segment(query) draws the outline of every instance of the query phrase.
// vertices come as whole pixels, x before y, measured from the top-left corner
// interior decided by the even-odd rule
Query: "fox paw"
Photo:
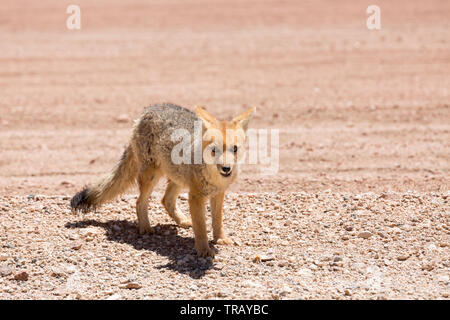
[[[192,226],[192,222],[190,218],[186,218],[181,220],[177,223],[180,227],[185,228],[190,228]]]
[[[140,224],[139,229],[139,233],[142,235],[148,233],[154,233],[154,228],[153,228],[149,225],[145,225],[141,226]]]
[[[216,239],[216,244],[221,245],[229,245],[233,243],[234,242],[230,239],[226,237],[224,237]]]
[[[206,256],[214,257],[215,255],[215,251],[212,249],[207,245],[207,246],[199,248],[196,248],[197,254],[200,257],[208,257]]]

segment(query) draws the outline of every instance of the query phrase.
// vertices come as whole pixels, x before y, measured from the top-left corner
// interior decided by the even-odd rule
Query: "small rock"
[[[97,228],[93,227],[86,227],[88,228],[84,228],[79,231],[80,235],[84,237],[91,237],[97,235],[102,232]]]
[[[435,264],[432,262],[423,262],[421,266],[422,270],[428,271],[432,271],[435,267]]]
[[[281,296],[285,296],[291,293],[292,293],[292,289],[291,288],[287,286],[283,286],[279,292],[280,297]]]
[[[450,277],[447,275],[443,275],[439,277],[438,280],[438,281],[443,283],[448,284],[450,280]]]
[[[67,236],[69,240],[77,240],[79,239],[79,235],[77,234],[70,234]]]
[[[127,283],[123,288],[128,289],[139,289],[143,287],[137,283],[133,282],[129,282],[131,283]]]
[[[117,300],[121,299],[121,296],[118,294],[114,294],[112,295],[105,300]]]
[[[288,265],[287,261],[279,261],[278,264],[279,267],[284,267]]]
[[[242,286],[248,288],[260,288],[263,286],[259,283],[254,281],[249,280],[245,280],[244,282],[243,280]]]
[[[0,257],[0,261],[6,261],[8,258],[9,257],[5,255],[1,255]]]
[[[215,264],[213,268],[216,270],[222,270],[223,269],[223,265],[220,263],[216,263],[218,264]]]
[[[351,292],[347,289],[345,289],[344,294],[347,296],[351,296]]]
[[[128,120],[130,120],[128,115],[126,114],[122,114],[117,117],[116,118],[115,120],[119,123],[126,123],[130,121]]]
[[[54,277],[59,278],[65,276],[65,274],[64,270],[56,268],[52,268],[52,271],[51,276]]]
[[[297,274],[303,277],[303,276],[306,277],[312,277],[313,275],[313,271],[312,273],[311,269],[306,268],[302,268],[297,271]]]
[[[10,275],[12,273],[12,269],[8,267],[4,266],[3,266],[1,267],[0,268],[0,276],[3,277]]]
[[[334,257],[330,254],[326,254],[322,257],[322,261],[331,261],[333,258]]]
[[[176,264],[180,266],[181,265],[185,264],[186,262],[182,259],[178,259],[180,260],[177,260]]]
[[[253,262],[264,262],[271,261],[275,259],[272,255],[257,255],[253,258]]]
[[[407,259],[411,256],[409,255],[401,255],[397,257],[397,260],[402,261],[408,260]]]
[[[24,271],[17,273],[14,277],[15,280],[20,281],[27,281],[29,277],[28,273]]]
[[[71,248],[71,249],[76,250],[77,250],[81,249],[82,245],[81,243],[76,243],[78,244],[74,244]]]
[[[360,232],[358,235],[359,238],[367,239],[371,237],[373,235],[372,233],[367,231],[362,231],[364,232]]]

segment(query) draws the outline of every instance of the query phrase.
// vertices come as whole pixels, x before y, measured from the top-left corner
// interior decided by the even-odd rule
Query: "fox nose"
[[[224,173],[229,173],[231,169],[231,167],[227,166],[222,166],[222,168],[221,168]]]

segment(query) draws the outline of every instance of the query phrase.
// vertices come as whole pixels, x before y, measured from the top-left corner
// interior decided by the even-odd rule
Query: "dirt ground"
[[[203,298],[286,299],[450,299],[450,75],[450,1],[375,1],[381,9],[381,30],[366,29],[368,1],[260,1],[138,0],[23,1],[2,0],[0,16],[0,299],[199,299]],[[68,200],[77,191],[111,169],[127,144],[133,122],[147,105],[166,101],[192,108],[199,104],[220,118],[227,119],[251,106],[258,107],[251,128],[279,129],[279,172],[274,175],[262,175],[257,166],[247,165],[226,198],[225,226],[235,243],[231,246],[218,246],[215,261],[194,257],[192,231],[175,227],[160,205],[164,182],[156,190],[150,204],[150,219],[157,227],[154,235],[139,236],[135,227],[135,190],[91,214],[71,214]],[[75,2],[81,7],[81,30],[66,29],[67,6]],[[186,212],[187,208],[185,193],[179,201]]]

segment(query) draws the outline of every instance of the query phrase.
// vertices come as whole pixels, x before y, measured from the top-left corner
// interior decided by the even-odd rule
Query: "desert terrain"
[[[366,26],[368,1],[281,1],[131,0],[23,1],[3,0],[0,12],[0,299],[450,299],[450,1],[376,1],[381,10],[381,30],[369,30]],[[69,199],[86,184],[95,182],[115,165],[127,144],[133,124],[145,107],[157,102],[172,102],[192,109],[198,104],[224,120],[254,105],[258,109],[249,127],[279,130],[279,166],[277,174],[265,175],[257,165],[243,165],[241,176],[226,195],[224,225],[235,244],[218,247],[215,260],[197,258],[193,249],[193,231],[175,227],[160,203],[166,182],[160,182],[150,201],[150,219],[157,231],[141,236],[137,231],[135,210],[136,188],[93,213],[71,213]],[[68,30],[66,6],[76,3],[81,9],[81,30]],[[186,192],[178,200],[187,213]]]

